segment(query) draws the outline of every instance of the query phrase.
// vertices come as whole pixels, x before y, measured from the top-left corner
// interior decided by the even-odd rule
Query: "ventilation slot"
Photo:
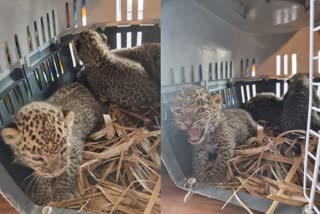
[[[127,36],[126,34],[127,38],[126,41],[127,42],[126,46],[128,47],[126,48],[131,48],[132,46],[132,33],[131,32],[127,32]]]
[[[288,75],[288,55],[286,55],[288,54],[284,55],[284,75]]]
[[[241,59],[240,64],[240,76],[243,77],[244,75],[244,70],[243,63],[243,59]]]
[[[297,54],[292,54],[292,63],[291,61],[292,65],[292,74],[296,74],[297,72]],[[319,65],[319,59],[318,61],[318,67]]]
[[[218,78],[218,63],[215,63],[215,80],[219,79]]]
[[[51,64],[49,59],[49,57],[46,61],[48,69],[49,69],[50,79],[51,77],[51,82],[55,82],[55,80],[54,73],[53,73]]]
[[[78,17],[77,4],[77,0],[74,0],[73,3],[73,9],[74,23],[74,27],[77,28],[78,26]]]
[[[32,96],[33,97],[30,85],[28,79],[25,80],[27,81],[23,81],[23,83],[25,91],[27,94],[30,100],[31,98],[32,100]]]
[[[242,103],[245,103],[245,99],[244,88],[245,87],[241,86],[241,91]]]
[[[21,59],[22,57],[22,55],[20,45],[17,34],[15,34],[14,37],[15,44],[18,58]]]
[[[249,77],[250,75],[249,71],[250,73],[249,63],[249,59],[246,59],[246,75],[245,73],[246,77]]]
[[[138,0],[138,20],[142,20],[143,18],[144,3],[144,0]]]
[[[67,30],[71,29],[70,28],[70,20],[69,7],[69,3],[67,2],[65,3],[66,13],[66,18]]]
[[[46,84],[47,84],[48,87],[49,84],[48,79],[45,67],[46,66],[42,63],[40,66],[42,74]]]
[[[14,115],[14,110],[13,105],[11,99],[9,95],[7,95],[3,97],[3,100],[6,108],[9,114],[10,113],[12,115]]]
[[[252,86],[252,96],[255,97],[256,95],[256,85],[254,83]]]
[[[281,73],[281,57],[282,56],[278,55],[276,57],[276,75],[280,75]]]
[[[76,67],[76,63],[77,65],[74,53],[73,45],[71,41],[69,44],[69,47],[71,55],[73,67]]]
[[[212,81],[213,80],[213,76],[212,65],[213,64],[209,63],[209,73],[208,71],[209,75],[209,80]]]
[[[256,65],[255,58],[252,59],[251,72],[253,77],[257,76],[256,75]]]
[[[51,62],[52,60],[53,67],[55,71],[57,79],[58,78],[60,78],[59,70],[58,69],[54,55],[51,56]]]
[[[116,33],[116,41],[117,39],[116,43],[117,41],[117,46],[116,47],[117,49],[121,49],[122,45],[121,47],[121,33]]]
[[[5,41],[4,44],[5,52],[8,65],[11,65],[12,63],[12,61],[8,45],[7,41]]]
[[[52,37],[51,32],[51,25],[50,20],[49,13],[47,13],[47,25],[48,31],[49,41]]]
[[[230,101],[229,90],[227,89],[224,90],[226,101],[226,105],[229,106],[230,105]]]
[[[233,76],[233,70],[232,65],[232,61],[230,61],[230,69],[229,67],[230,71],[230,78],[234,77]]]
[[[176,83],[175,82],[174,72],[172,68],[171,68],[169,72],[170,72],[170,83],[172,84]]]
[[[281,88],[281,83],[276,83],[276,95],[280,97],[281,95],[281,89],[280,86]]]
[[[251,98],[250,91],[250,86],[248,85],[246,85],[246,89],[247,99],[248,102]]]
[[[286,82],[284,82],[284,86],[283,84],[284,88],[283,92],[285,95],[288,90],[288,83]]]
[[[29,51],[30,52],[34,51],[33,50],[33,46],[32,37],[31,35],[29,26],[27,26],[27,40]]]
[[[3,126],[4,124],[4,122],[1,112],[0,113],[0,126]]]
[[[137,46],[140,46],[142,43],[142,32],[137,32]]]
[[[132,0],[127,0],[127,20],[132,20]]]
[[[219,79],[223,79],[224,75],[223,70],[223,64],[221,61],[220,66],[220,75]]]
[[[37,23],[38,22],[34,21],[34,31],[36,42],[37,47],[39,47],[40,46],[40,42],[38,30]]]
[[[59,54],[59,52],[57,52],[58,62],[59,60],[59,65],[61,73],[62,74],[64,74],[64,68],[62,63],[61,58]]]
[[[222,102],[224,106],[226,105],[226,101],[225,92],[224,90],[221,90],[220,94],[222,97]]]
[[[36,80],[38,86],[40,90],[42,90],[42,86],[41,79],[40,78],[38,69],[36,68],[34,71],[34,73]]]
[[[192,65],[190,74],[190,78],[191,82],[194,82],[195,81],[195,77],[194,66]]]
[[[225,77],[227,80],[229,76],[228,75],[228,62],[225,62]]]
[[[181,77],[181,82],[184,83],[186,82],[185,71],[184,67],[181,67],[180,73]]]
[[[82,20],[82,26],[86,26],[87,24],[87,20],[86,5],[86,0],[82,0],[82,8],[81,12]]]
[[[56,30],[56,25],[55,14],[54,10],[52,10],[52,14],[53,26],[54,35],[55,37],[57,33]]]
[[[42,35],[43,43],[47,42],[46,41],[46,37],[44,24],[43,19],[43,18],[42,16],[40,20],[41,24]]]
[[[24,104],[24,102],[21,91],[20,90],[19,86],[14,89],[14,93],[19,104],[22,105]]]
[[[202,66],[203,65],[199,64],[199,81],[203,81],[203,75],[202,70]]]
[[[234,106],[235,102],[234,92],[233,88],[230,88],[232,100],[232,103]]]

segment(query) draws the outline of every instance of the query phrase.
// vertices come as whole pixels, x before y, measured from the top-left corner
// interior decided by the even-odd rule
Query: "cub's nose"
[[[187,128],[191,128],[193,124],[192,120],[188,118],[184,120],[184,123]]]

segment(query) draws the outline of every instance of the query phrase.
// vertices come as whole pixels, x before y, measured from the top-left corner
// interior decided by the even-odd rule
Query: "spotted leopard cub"
[[[174,114],[175,120],[178,128],[185,131],[188,137],[188,141],[192,146],[192,173],[199,181],[216,183],[225,181],[227,170],[227,162],[233,157],[235,146],[246,142],[251,137],[256,136],[257,132],[257,125],[248,113],[242,110],[235,109],[233,110],[221,110],[221,96],[217,95],[210,95],[208,91],[198,86],[188,86],[179,91],[176,96],[172,101],[171,105],[171,109]],[[211,162],[209,172],[206,168],[209,167],[209,158],[211,154],[216,154],[216,159]]]
[[[136,107],[147,106],[157,106],[160,102],[160,84],[149,76],[145,69],[140,63],[113,53],[105,42],[106,38],[97,32],[92,30],[88,30],[80,33],[75,43],[75,47],[79,58],[84,64],[85,68],[84,73],[88,86],[99,99],[104,100],[108,100],[114,103],[124,106],[132,106]]]
[[[279,97],[273,93],[267,92],[263,92],[265,93],[259,93],[254,97],[249,100],[250,101],[245,104],[244,103],[243,109],[249,112],[254,120],[260,122],[258,121],[262,121],[267,122],[267,126],[275,128],[280,129],[282,109],[283,105],[281,96]]]
[[[87,135],[91,133],[100,123],[101,117],[101,110],[99,105],[87,89],[79,83],[71,83],[59,88],[46,102],[33,102],[25,106],[19,111],[14,119],[15,128],[4,128],[1,133],[5,143],[9,145],[13,151],[17,161],[33,169],[35,174],[37,183],[32,183],[33,187],[30,196],[35,203],[39,205],[45,205],[52,201],[58,201],[70,199],[78,195],[77,179],[79,166],[82,162],[83,144]]]
[[[138,46],[130,48],[125,48],[112,50],[112,53],[118,55],[116,56],[127,58],[140,63],[144,68],[150,78],[160,84],[160,68],[161,64],[160,55],[161,52],[160,47],[160,43],[146,43],[139,46]]]

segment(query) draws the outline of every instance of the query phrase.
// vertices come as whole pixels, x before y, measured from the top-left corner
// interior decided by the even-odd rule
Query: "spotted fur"
[[[177,126],[182,130],[187,132],[189,143],[192,143],[192,174],[199,180],[205,182],[223,182],[226,178],[227,161],[233,157],[234,153],[234,149],[237,144],[245,143],[251,137],[256,135],[257,125],[248,113],[242,110],[221,110],[221,96],[217,95],[210,96],[209,92],[198,86],[188,86],[177,93],[171,104],[171,109],[174,115]],[[196,129],[200,129],[200,136],[197,141],[192,140],[192,133],[197,133]],[[216,154],[216,158],[209,166],[209,158],[211,154]]]
[[[80,33],[75,43],[77,54],[80,59],[84,64],[85,68],[83,72],[89,87],[97,97],[103,100],[108,100],[120,105],[127,106],[133,106],[137,107],[146,106],[157,106],[160,101],[160,82],[154,80],[140,63],[124,57],[119,56],[111,51],[106,43],[106,37],[95,31],[89,30]],[[122,54],[128,56],[127,52],[122,52]],[[143,62],[147,62],[144,59]]]
[[[127,58],[140,63],[144,68],[150,78],[160,84],[160,68],[161,64],[160,57],[160,43],[146,43],[139,46],[138,46],[130,48],[125,48],[112,50],[112,53],[118,55],[116,56]]]
[[[78,193],[77,180],[78,169],[82,161],[83,144],[86,136],[96,128],[101,119],[101,108],[87,89],[78,83],[71,83],[62,87],[45,102],[33,102],[23,107],[16,115],[14,121],[16,128],[6,128],[2,130],[1,134],[5,142],[12,148],[16,160],[32,169],[39,178],[33,189],[31,196],[35,203],[41,205],[47,204],[52,200],[58,201],[72,198]]]
[[[259,93],[254,97],[249,100],[244,106],[244,110],[248,111],[251,115],[254,120],[260,122],[258,121],[263,121],[267,123],[267,126],[280,129],[281,118],[283,102],[282,104],[282,98],[278,97],[274,93]]]
[[[308,109],[309,95],[309,79],[307,74],[300,73],[291,77],[288,81],[288,90],[283,99],[283,112],[281,116],[281,127],[283,131],[299,129],[306,130],[307,128]],[[311,128],[316,131],[320,130],[320,116],[317,111],[312,111],[311,120]],[[312,105],[320,108],[320,100],[316,90],[313,88],[313,96]]]

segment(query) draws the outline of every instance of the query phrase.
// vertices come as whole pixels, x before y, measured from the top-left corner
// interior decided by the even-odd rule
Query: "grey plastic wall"
[[[213,7],[218,4],[220,12],[227,11],[232,14],[232,10],[224,8],[229,0],[224,1],[176,0],[162,0],[161,23],[162,28],[161,35],[162,40],[161,65],[162,103],[162,160],[168,172],[178,187],[185,189],[184,185],[191,174],[191,149],[183,134],[175,129],[173,117],[169,109],[168,104],[170,97],[187,84],[194,84],[201,85],[206,88],[219,91],[231,88],[237,103],[241,102],[240,86],[243,85],[246,93],[246,85],[250,85],[251,95],[252,97],[251,82],[245,82],[246,78],[241,79],[242,81],[234,84],[236,79],[231,79],[229,74],[227,79],[223,73],[230,72],[230,65],[227,70],[224,63],[232,61],[232,77],[240,77],[240,61],[244,60],[244,66],[246,59],[256,59],[256,76],[268,76],[272,78],[276,78],[276,56],[281,55],[281,75],[284,75],[284,55],[289,55],[288,75],[291,75],[291,55],[295,53],[298,57],[298,72],[305,72],[309,68],[305,66],[309,56],[305,53],[308,49],[308,28],[302,28],[296,31],[286,29],[282,32],[262,32],[245,31],[243,27],[232,24],[214,13]],[[193,189],[195,193],[224,201],[231,195],[231,191],[217,188],[198,182]],[[263,212],[271,205],[272,201],[241,193],[240,198],[249,208]],[[284,92],[283,82],[278,80],[270,81],[268,86],[268,81],[259,81],[255,83],[258,91],[275,91],[276,82],[281,84],[281,96]],[[301,208],[282,205],[277,208],[276,213],[301,213]],[[213,69],[217,62],[219,76],[213,81],[209,81],[209,66],[211,62]],[[191,74],[194,70],[195,80],[191,81]],[[201,64],[202,80],[199,74]],[[183,78],[182,71],[184,72],[185,82]],[[233,199],[232,203],[239,204]],[[223,78],[220,72],[222,70]]]
[[[60,84],[70,76],[76,69],[71,68],[72,64],[70,53],[66,48],[66,44],[72,40],[72,34],[84,29],[81,17],[81,0],[77,0],[78,28],[75,29],[73,15],[73,0],[0,0],[0,68],[1,96],[11,91],[13,86],[17,84],[12,76],[13,73],[20,73],[23,65],[25,69],[27,78],[33,73],[33,68],[37,66],[51,54],[49,47],[52,43],[60,45],[64,50],[61,54],[63,63],[66,69],[64,77]],[[116,0],[86,0],[87,22],[87,27],[99,26],[103,29],[107,26],[116,26],[107,32],[111,31],[115,33],[118,33],[117,25],[159,23],[160,13],[160,0],[144,0],[143,20],[137,20],[137,16],[138,0],[132,0],[133,4],[133,10],[132,21],[127,20],[126,11],[127,9],[126,0],[121,0],[121,8],[122,16],[120,21],[116,21]],[[30,199],[26,196],[8,172],[6,168],[10,163],[7,161],[13,161],[9,151],[6,157],[1,159],[7,159],[5,164],[0,164],[0,193],[21,213],[29,214],[42,213],[42,207],[34,205]],[[33,45],[33,51],[29,51],[27,39],[27,26],[29,26]],[[21,50],[21,58],[18,57],[17,51],[14,39],[14,34],[17,34]],[[76,213],[76,211],[52,208],[50,213]],[[12,64],[9,66],[6,56],[4,44],[7,41]],[[36,46],[34,23],[36,20],[40,43],[39,47]],[[69,5],[70,27],[67,30],[66,13],[66,1]],[[152,40],[152,33],[145,32],[145,38],[142,34],[142,42]],[[41,22],[40,22],[42,16],[43,18],[46,42],[43,42]],[[55,13],[56,36],[54,36],[52,9]],[[47,20],[47,13],[49,14],[51,36],[49,39],[49,34]],[[1,112],[7,111],[0,96]],[[5,153],[3,142],[0,141],[0,145],[1,153]],[[127,33],[125,28],[119,28],[119,32]],[[31,88],[38,87],[35,81]],[[159,42],[160,38],[157,35],[154,39]],[[25,78],[24,76],[19,79],[20,83]],[[136,27],[133,31],[141,29]],[[17,108],[22,106],[13,106]],[[131,44],[135,44],[134,40]]]

